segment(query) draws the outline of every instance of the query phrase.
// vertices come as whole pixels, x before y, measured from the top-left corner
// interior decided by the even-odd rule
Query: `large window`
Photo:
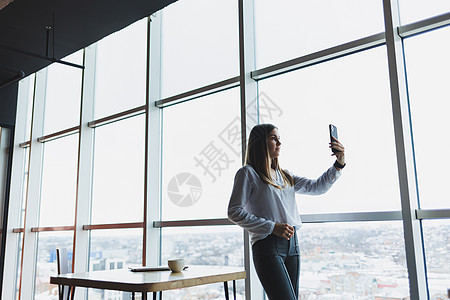
[[[58,291],[58,286],[50,284],[50,277],[57,273],[57,267],[56,248],[64,248],[68,249],[68,255],[70,260],[72,258],[73,240],[73,232],[41,232],[38,237],[37,254],[37,258],[35,290],[35,299],[57,299]]]
[[[107,223],[138,222],[143,220],[143,206],[144,150],[144,122],[145,118],[141,116],[128,119],[99,127],[95,129],[95,140],[93,174],[92,223],[97,224]]]
[[[389,92],[385,47],[375,49],[264,80],[259,82],[260,98],[259,102],[260,122],[271,122],[280,129],[282,148],[280,158],[280,164],[295,174],[312,178],[316,178],[332,165],[334,160],[328,147],[329,139],[328,124],[332,123],[338,127],[339,138],[346,148],[347,166],[343,176],[330,192],[320,196],[298,196],[300,213],[317,213],[396,210],[400,209],[400,201],[396,168],[394,136],[392,125],[392,116]]]
[[[418,21],[446,13],[450,11],[450,5],[449,1],[443,0],[430,0],[425,2],[420,0],[399,0],[400,14],[400,20],[403,25]]]
[[[57,64],[53,64],[48,67],[45,107],[44,126],[44,134],[50,134],[79,125],[81,95],[82,71],[83,70],[69,66]],[[79,51],[63,59],[66,61],[80,65],[83,65],[83,51]]]
[[[46,142],[44,146],[44,150],[42,174],[42,188],[40,206],[39,226],[43,227],[48,226],[54,226],[73,225],[74,221],[75,204],[76,196],[76,184],[78,156],[78,142],[79,136],[75,134],[57,140]]]
[[[89,270],[93,271],[106,270],[126,269],[131,266],[138,266],[142,264],[142,230],[138,229],[122,229],[118,230],[106,230],[92,231],[91,236],[89,266]],[[129,293],[114,291],[108,291],[93,289],[89,289],[89,299],[131,299]]]
[[[363,2],[350,0],[336,2],[331,0],[317,2],[313,1],[298,1],[294,0],[284,1],[278,5],[268,0],[255,1],[255,27],[256,49],[256,60],[258,68],[264,67],[307,54],[378,33],[384,30],[382,7],[382,1],[376,1],[372,0]]]
[[[162,53],[162,62],[161,79],[162,83],[161,94],[163,98],[207,85],[239,75],[237,2],[224,0],[183,0],[175,3],[163,10],[162,35],[161,49]]]
[[[118,32],[106,37],[97,43],[97,47],[95,73],[95,116],[97,119],[103,117],[129,109],[131,109],[145,104],[146,82],[146,70],[147,44],[146,40],[147,32],[147,19],[143,19]]]
[[[445,170],[449,165],[446,159],[446,150],[450,145],[448,140],[440,137],[446,135],[447,121],[450,110],[449,102],[450,90],[447,83],[450,79],[450,76],[447,71],[450,66],[450,60],[446,54],[450,49],[448,38],[450,34],[449,27],[425,34],[409,38],[405,42],[406,65],[408,73],[408,86],[417,173],[418,190],[420,209],[450,209],[450,204],[446,196],[447,192],[446,188],[447,184]],[[443,221],[433,220],[426,220],[422,222],[427,266],[427,274],[430,292],[433,297],[444,297],[446,289],[450,283],[450,275],[448,249],[448,238],[449,225],[448,219]],[[427,57],[426,62],[422,57]]]
[[[239,94],[237,89],[233,89],[175,106],[164,108],[163,147],[163,157],[162,171],[163,175],[162,188],[162,220],[198,219],[205,218],[225,218],[227,214],[227,207],[235,173],[241,165],[240,147],[241,143],[239,109]]]
[[[17,210],[15,210],[15,215],[17,227],[22,228],[24,227],[24,222],[28,184],[28,180],[30,149],[28,146],[23,149],[16,149],[16,153],[14,157],[17,157],[17,169],[19,176],[17,176],[16,188],[18,201]],[[16,126],[15,140],[16,144],[18,136],[22,142],[29,141],[31,136],[31,127],[35,80],[35,74],[32,74],[19,83],[20,91],[24,92],[23,97],[22,126]],[[23,232],[19,232],[12,238],[14,256],[11,262],[11,275],[11,286],[10,286],[12,298],[17,299],[19,292],[21,276],[21,266],[23,239]],[[22,130],[18,131],[20,127]]]
[[[450,28],[447,27],[436,31],[406,39],[405,44],[405,50],[408,75],[408,83],[415,153],[417,169],[420,203],[421,208],[450,208],[450,204],[444,195],[447,193],[447,185],[445,169],[450,166],[447,160],[443,159],[446,155],[446,151],[450,146],[450,141],[444,137],[448,127],[448,115],[450,111],[450,104],[448,100],[450,96],[450,89],[447,83],[450,79],[448,71],[450,67],[450,59],[447,54],[450,50]]]
[[[56,274],[55,248],[67,248],[75,272],[122,269],[132,266],[165,264],[169,258],[185,258],[188,265],[206,265],[244,267],[253,264],[244,231],[227,220],[227,208],[236,172],[242,165],[242,140],[255,123],[272,123],[279,128],[282,142],[281,166],[302,177],[317,178],[335,162],[329,147],[328,123],[336,125],[347,156],[342,176],[327,194],[316,196],[299,195],[297,200],[304,224],[299,233],[301,253],[300,295],[302,299],[443,299],[450,282],[449,231],[450,209],[446,190],[447,150],[450,144],[446,136],[449,102],[450,7],[447,0],[398,1],[399,19],[385,20],[388,1],[327,1],[318,3],[291,0],[276,4],[265,0],[245,1],[241,12],[238,1],[216,0],[179,0],[149,17],[140,20],[63,59],[85,68],[54,64],[20,82],[12,166],[10,206],[2,299],[23,300],[57,299],[56,287],[49,284],[49,277]],[[165,292],[164,299],[215,299],[224,296],[222,283]],[[78,289],[75,294],[82,299],[131,299],[131,294],[114,291]],[[237,282],[238,300],[251,292],[254,300],[263,300],[258,278],[251,276]]]
[[[430,295],[436,298],[441,297],[445,300],[445,294],[450,284],[450,224],[449,220],[428,220],[423,221],[424,239],[424,243],[425,247],[427,264],[427,273]]]
[[[402,226],[400,222],[370,222],[366,223],[316,224],[307,224],[300,230],[299,237],[301,254],[300,299],[307,299],[314,296],[327,298],[326,294],[332,294],[335,299],[377,299],[382,296],[397,294],[403,298],[407,298],[409,294],[408,288],[409,284],[406,266],[406,259],[403,240]]]
[[[23,172],[21,177],[20,188],[20,201],[18,215],[18,227],[23,228],[24,226],[24,221],[26,202],[26,196],[28,187],[29,153],[29,148],[27,147],[21,151],[23,155],[23,163],[22,168]],[[20,286],[19,286],[21,275],[21,263],[23,240],[23,232],[19,232],[17,236],[14,240],[16,247],[15,264],[13,268],[15,276],[13,282],[14,297],[18,296]]]
[[[220,226],[216,227],[196,228],[195,227],[171,228],[163,229],[162,261],[175,258],[184,258],[187,265],[196,265],[229,266],[242,267],[244,262],[243,251],[243,237],[242,230],[233,226]],[[223,297],[223,284],[216,284],[173,291],[168,291],[164,293],[164,299],[211,299]],[[243,282],[237,281],[237,290],[239,297],[243,297],[244,293],[244,289]]]

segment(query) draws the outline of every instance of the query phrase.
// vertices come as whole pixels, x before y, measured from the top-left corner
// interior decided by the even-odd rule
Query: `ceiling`
[[[130,24],[159,10],[177,0],[41,0],[0,0],[0,89],[47,66],[51,63],[93,43],[108,35],[125,27]]]

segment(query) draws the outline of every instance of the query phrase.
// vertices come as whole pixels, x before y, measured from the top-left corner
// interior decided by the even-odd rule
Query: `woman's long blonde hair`
[[[245,164],[253,167],[263,181],[282,190],[287,185],[292,186],[294,185],[294,181],[291,175],[279,166],[278,158],[271,159],[269,154],[268,145],[268,138],[273,129],[277,129],[277,127],[271,124],[260,124],[253,127],[250,134],[247,146]],[[279,186],[272,178],[270,174],[270,169],[272,168],[280,171],[284,182],[283,186]]]

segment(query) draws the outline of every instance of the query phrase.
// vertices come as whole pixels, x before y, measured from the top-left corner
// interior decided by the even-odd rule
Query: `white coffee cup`
[[[185,262],[184,259],[180,258],[178,259],[169,259],[168,262],[168,266],[171,270],[173,272],[181,272],[185,266]]]

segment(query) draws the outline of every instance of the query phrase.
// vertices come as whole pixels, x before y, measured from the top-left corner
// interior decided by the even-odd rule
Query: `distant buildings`
[[[322,226],[311,230],[302,230],[300,238],[301,258],[300,299],[307,300],[409,300],[409,283],[405,262],[401,231],[379,225],[366,228],[362,227],[349,230]],[[227,232],[169,234],[163,235],[163,254],[161,260],[163,264],[170,257],[184,257],[188,264],[243,266],[243,236],[241,231]],[[126,269],[129,265],[141,265],[142,245],[141,236],[116,237],[110,236],[102,238],[98,235],[92,248],[89,265],[90,270]],[[49,284],[49,276],[56,274],[56,257],[53,251],[57,243],[52,239],[41,238],[39,260],[37,268],[36,293],[36,300],[57,300],[57,291],[54,286]],[[450,280],[450,258],[448,253],[442,253],[442,247],[435,247],[440,255],[433,255],[433,259],[429,268],[430,300],[445,300]],[[165,294],[164,299],[168,300],[191,299],[220,299],[223,295],[223,285],[209,285],[196,288],[171,291]],[[89,300],[130,300],[130,294],[113,291],[89,290]],[[244,298],[244,282],[238,282],[239,300]]]

